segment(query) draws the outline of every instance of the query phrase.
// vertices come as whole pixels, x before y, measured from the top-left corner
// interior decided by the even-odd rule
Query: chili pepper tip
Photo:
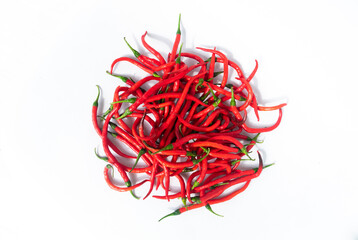
[[[129,99],[125,99],[117,101],[110,103],[112,105],[118,103],[126,103],[124,102],[131,103],[135,103],[137,99],[138,98],[127,98]]]
[[[178,57],[176,59],[176,64],[180,64],[180,60],[181,54],[183,43],[182,43],[179,49]]]
[[[257,151],[259,158],[259,167],[254,169],[255,173],[257,173],[259,175],[261,172],[263,168],[263,160],[259,151]],[[273,165],[272,163],[271,165]]]
[[[209,204],[207,204],[205,205],[206,209],[207,209],[214,214],[221,217],[225,217],[222,215],[218,214],[214,212]]]
[[[106,71],[106,73],[114,77],[116,77],[120,79],[125,83],[128,81],[128,78],[126,77],[114,74],[110,73],[112,72]]]
[[[142,55],[136,50],[131,47],[131,46],[127,41],[125,37],[124,36],[124,41],[125,41],[127,45],[133,53],[136,58],[137,58]]]
[[[170,150],[174,149],[173,148],[173,144],[168,144],[168,145],[161,149],[153,153],[153,155],[154,155],[163,151]]]
[[[218,99],[218,98],[215,94],[213,90],[209,84],[207,84],[211,93],[212,93],[214,100],[217,101]]]
[[[181,18],[181,14],[179,14],[179,18],[178,25],[177,34],[181,34],[180,26]]]
[[[210,148],[207,149],[203,147],[201,147],[206,154],[205,156],[199,159],[193,159],[192,161],[194,166],[195,165],[199,163],[203,160],[208,156],[210,152]]]
[[[230,106],[236,106],[236,104],[234,94],[233,86],[231,86],[231,97]]]
[[[131,111],[127,108],[125,111],[118,119],[121,119],[127,116],[128,115],[132,114],[132,111]]]
[[[159,76],[155,71],[152,75],[155,77],[161,78],[160,74]]]
[[[137,158],[132,168],[129,172],[132,172],[133,170],[136,166],[141,156],[146,153],[146,149],[141,149],[138,154]]]
[[[118,134],[113,132],[107,132],[109,133],[115,138],[117,138]]]
[[[108,162],[108,157],[103,157],[99,156],[98,152],[97,154],[97,150],[98,149],[94,148],[95,155],[100,159],[106,162]]]
[[[136,199],[139,200],[140,198],[141,197],[137,197],[133,192],[133,190],[130,190],[131,195]]]
[[[191,197],[191,200],[195,203],[200,204],[201,202],[200,197],[198,196],[193,196],[195,197]]]
[[[195,91],[199,90],[197,88],[200,86],[201,87],[204,81],[204,79],[202,78],[200,78],[197,85],[195,87]]]
[[[93,106],[98,107],[98,102],[100,94],[100,89],[99,85],[96,85],[96,86],[98,90],[97,98],[95,100],[93,104]]]
[[[114,169],[113,169],[112,165],[108,164],[107,163],[106,168],[112,170],[111,173],[113,178],[114,173]]]
[[[114,130],[117,126],[115,123],[111,122],[109,122],[110,127]]]
[[[221,99],[217,99],[213,104],[214,107],[218,107],[219,103],[220,105]]]
[[[187,205],[187,198],[186,197],[182,197],[181,199],[183,204],[186,209],[187,210],[188,210]]]
[[[195,181],[191,189],[193,190],[194,188],[200,185],[200,182],[196,181]]]
[[[159,222],[165,218],[169,217],[170,216],[180,215],[181,213],[179,209],[178,209],[173,212],[165,216],[158,220]]]
[[[194,157],[197,156],[196,152],[191,151],[187,151],[186,154],[186,156],[190,156]]]
[[[224,73],[224,71],[220,71],[218,72],[214,72],[214,75],[213,76],[215,77],[223,73]]]
[[[264,166],[263,169],[267,168],[271,166],[275,165],[275,163],[271,163],[271,164]],[[252,169],[256,172],[255,173],[257,172],[258,168],[257,168]]]
[[[258,139],[258,138],[260,134],[259,132],[254,138],[249,138],[248,136],[248,140],[251,141],[253,141],[257,143],[261,143],[264,141],[259,142]]]

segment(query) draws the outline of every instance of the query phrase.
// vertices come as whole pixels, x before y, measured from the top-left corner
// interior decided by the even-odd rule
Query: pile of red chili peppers
[[[263,161],[258,151],[259,164],[257,168],[246,170],[239,170],[240,161],[251,160],[250,151],[258,141],[258,135],[263,132],[268,132],[278,127],[282,117],[282,109],[286,104],[268,107],[258,105],[250,83],[259,67],[257,61],[253,72],[246,78],[237,63],[230,60],[221,52],[215,49],[196,48],[211,55],[206,61],[198,55],[182,51],[180,24],[180,18],[173,48],[166,59],[146,42],[146,32],[141,38],[142,45],[155,57],[145,56],[134,49],[126,42],[136,58],[121,57],[113,61],[109,74],[123,81],[127,86],[119,85],[114,92],[113,101],[107,111],[102,116],[97,113],[100,90],[98,86],[98,96],[93,104],[92,119],[94,127],[102,141],[105,157],[96,154],[99,158],[108,162],[104,170],[105,180],[110,188],[121,192],[130,191],[134,197],[133,190],[148,182],[149,190],[144,199],[148,197],[155,188],[163,187],[165,195],[152,197],[168,200],[182,198],[183,207],[164,217],[175,215],[204,206],[212,212],[211,205],[227,201],[245,190],[252,179],[258,177],[264,168]],[[259,121],[259,111],[279,111],[278,121],[270,127],[260,128],[249,127],[246,122],[247,112],[251,107]],[[149,75],[135,81],[128,77],[119,75],[113,71],[122,62],[130,62]],[[126,186],[121,187],[114,184],[110,171],[117,169]],[[146,173],[149,178],[132,185],[130,175]],[[117,140],[128,146],[136,154],[132,155],[126,154],[118,147]],[[173,178],[180,183],[180,191],[174,192]],[[232,83],[228,83],[229,71],[233,71],[235,78]],[[145,89],[143,83],[154,82],[152,87]],[[195,64],[188,65],[186,59],[194,60]],[[122,103],[130,103],[129,107],[123,108]],[[136,167],[139,160],[142,167]],[[232,190],[229,194],[226,189]],[[220,67],[220,71],[214,71]]]

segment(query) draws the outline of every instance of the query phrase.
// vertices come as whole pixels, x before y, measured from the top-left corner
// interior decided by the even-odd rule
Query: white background
[[[0,239],[183,239],[187,238],[214,239],[234,238],[239,239],[358,239],[358,160],[356,150],[357,124],[358,8],[358,1],[108,1],[1,1],[0,6],[0,110]],[[167,55],[170,49],[170,43],[174,40],[179,12],[181,13],[184,50],[192,50],[195,46],[216,47],[242,66],[247,75],[253,70],[255,58],[260,62],[259,70],[253,82],[260,103],[265,106],[287,101],[282,123],[276,131],[263,135],[264,143],[259,146],[264,155],[266,163],[276,163],[251,184],[247,191],[231,201],[213,208],[225,218],[215,217],[205,209],[196,210],[158,223],[159,218],[180,206],[179,201],[168,203],[153,199],[135,200],[128,194],[115,192],[109,189],[103,179],[103,163],[94,156],[92,148],[100,146],[100,141],[91,124],[91,107],[96,94],[95,84],[101,85],[104,95],[101,101],[107,104],[118,81],[105,74],[114,58],[132,55],[122,40],[126,36],[134,47],[141,50],[140,37],[147,30],[149,34],[147,40]],[[124,63],[122,70],[127,71]]]

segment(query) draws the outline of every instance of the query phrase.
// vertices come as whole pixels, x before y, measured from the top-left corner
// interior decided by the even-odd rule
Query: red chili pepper
[[[164,59],[158,51],[157,51],[148,44],[147,44],[145,40],[145,37],[147,33],[146,31],[142,36],[141,39],[144,47],[155,56],[156,56],[158,60],[159,60],[161,64],[165,64],[166,63]]]
[[[151,75],[155,77],[159,77],[159,75],[152,70],[148,69],[147,67],[136,61],[130,58],[126,57],[122,57],[117,59],[112,63],[110,73],[113,74],[113,70],[116,64],[122,61],[125,61],[130,63],[138,67]]]
[[[160,65],[162,64],[158,61],[154,59],[141,55],[137,50],[133,49],[129,43],[127,41],[125,37],[124,40],[129,48],[130,48],[136,58],[143,64],[147,67],[155,71],[158,71],[154,69]]]
[[[282,117],[282,110],[280,107],[279,111],[279,115],[278,119],[275,124],[269,127],[263,128],[251,128],[246,125],[246,123],[242,125],[244,130],[249,133],[257,133],[268,132],[273,130],[278,127],[281,121]]]
[[[176,33],[176,37],[174,42],[173,47],[170,58],[170,59],[169,63],[170,62],[174,61],[179,44],[181,36],[180,24],[181,16],[182,15],[179,15],[178,28]]]
[[[92,120],[96,133],[100,135],[105,156],[96,155],[101,159],[112,164],[105,168],[105,178],[109,186],[118,191],[131,191],[148,181],[150,185],[144,200],[155,190],[163,189],[164,196],[152,196],[156,198],[170,200],[181,197],[184,207],[178,209],[167,217],[198,208],[204,207],[215,214],[221,216],[213,212],[211,205],[228,201],[245,190],[253,178],[258,177],[264,167],[260,153],[258,151],[259,167],[244,171],[239,169],[240,162],[246,160],[256,161],[251,156],[251,150],[258,142],[259,133],[272,131],[280,124],[282,117],[282,108],[287,104],[281,104],[274,106],[260,106],[254,90],[250,84],[258,69],[258,61],[250,75],[246,78],[238,64],[232,61],[222,52],[216,49],[196,48],[210,53],[211,57],[205,61],[195,53],[182,52],[180,22],[179,16],[178,29],[173,46],[167,60],[145,41],[146,31],[140,39],[145,49],[155,56],[153,58],[138,52],[125,40],[137,60],[125,57],[121,57],[114,60],[108,73],[126,83],[129,87],[119,86],[115,89],[111,106],[102,116],[97,117],[99,92],[92,108]],[[279,110],[279,117],[275,124],[269,127],[251,128],[247,123],[249,109],[252,108],[259,121],[259,111],[268,111]],[[136,81],[112,72],[118,63],[123,61],[133,64],[150,75]],[[117,168],[127,187],[119,187],[113,184],[109,176],[109,169]],[[145,173],[150,178],[131,187],[130,177],[136,179],[136,173]],[[135,156],[124,154],[116,144],[120,142],[132,152]],[[231,77],[229,70],[236,74],[232,78],[238,80],[238,87],[228,83]],[[177,177],[181,191],[177,191],[171,177]],[[215,68],[220,68],[223,70],[215,73]],[[240,183],[245,183],[242,187],[236,188]],[[228,189],[235,189],[227,195]],[[250,133],[258,133],[254,138]],[[109,126],[115,131],[110,133]]]
[[[114,190],[121,192],[130,191],[135,189],[142,185],[146,182],[149,180],[145,180],[139,183],[132,186],[129,184],[126,185],[128,186],[124,188],[120,187],[114,185],[110,179],[108,170],[113,168],[112,166],[108,164],[104,169],[104,176],[106,183],[107,181],[108,186]]]

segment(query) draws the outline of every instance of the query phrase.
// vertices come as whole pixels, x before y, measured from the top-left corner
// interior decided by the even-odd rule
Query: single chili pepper
[[[150,181],[150,187],[148,192],[144,198],[142,199],[146,199],[149,196],[153,189],[155,181],[155,176],[157,169],[157,162],[155,161],[152,166],[151,176]]]
[[[159,221],[161,221],[166,218],[170,216],[180,215],[181,213],[191,210],[199,208],[205,205],[203,204],[194,204],[184,207],[181,208],[176,210],[173,212],[165,216],[158,220]]]
[[[195,172],[191,174],[188,179],[186,185],[186,195],[187,199],[190,203],[194,203],[193,202],[191,199],[191,195],[192,187],[191,183],[194,178],[195,177],[199,175],[201,173],[197,172]]]
[[[130,191],[142,185],[149,180],[145,180],[135,185],[131,186],[131,185],[127,183],[127,187],[124,188],[120,187],[114,185],[110,179],[108,171],[113,168],[109,163],[104,169],[104,173],[105,181],[107,182],[108,186],[114,190],[121,192]]]
[[[181,14],[179,14],[178,28],[176,33],[176,37],[174,42],[173,47],[170,58],[170,59],[169,63],[170,62],[174,61],[175,55],[176,57],[177,48],[178,48],[181,36],[180,23],[181,18]]]
[[[141,149],[138,154],[137,158],[132,168],[129,172],[132,172],[133,170],[136,166],[141,156],[145,153],[146,153],[146,149]]]
[[[97,133],[101,136],[102,133],[98,125],[97,117],[98,103],[100,95],[100,89],[98,85],[96,85],[98,90],[98,93],[96,98],[93,104],[92,109],[92,122]]]
[[[167,167],[164,167],[164,171],[165,185],[165,195],[169,203],[169,197],[168,195],[169,191],[170,177],[169,172]]]
[[[209,203],[208,203],[205,205],[206,209],[207,209],[212,213],[220,217],[225,217],[222,215],[218,214],[213,211]]]
[[[227,175],[220,178],[214,180],[209,183],[206,184],[196,188],[195,190],[196,192],[200,192],[200,191],[211,187],[212,186],[216,185],[214,184],[219,184],[219,183],[228,181],[233,179],[252,175],[251,171],[250,170],[246,172],[247,171],[241,171],[237,170],[231,173],[232,174],[227,174]]]
[[[138,67],[151,75],[155,77],[160,77],[157,73],[138,62],[130,58],[126,57],[121,57],[117,59],[112,62],[110,73],[113,74],[113,70],[114,68],[119,62],[124,61],[128,62]]]
[[[126,38],[124,36],[124,41],[125,41],[127,45],[133,53],[136,58],[143,64],[151,69],[155,68],[156,66],[154,65],[160,65],[162,64],[158,61],[154,59],[141,55],[137,50],[133,49],[131,45],[127,42]]]
[[[147,33],[147,31],[142,35],[141,39],[144,47],[155,56],[159,60],[161,64],[165,64],[166,63],[164,59],[160,53],[153,48],[145,41],[145,37]]]
[[[246,123],[242,125],[244,130],[249,133],[257,133],[268,132],[273,130],[278,127],[281,121],[282,117],[282,110],[280,107],[279,111],[279,115],[278,119],[275,124],[269,127],[263,128],[251,128],[246,125]]]
[[[219,198],[209,200],[208,203],[209,204],[211,205],[221,203],[230,200],[234,197],[246,190],[251,181],[252,180],[248,180],[241,188],[233,192],[226,196]]]
[[[215,60],[215,53],[212,53],[212,56],[210,60],[210,65],[209,69],[208,78],[213,78],[214,76]],[[216,47],[214,47],[214,52],[216,49]]]
[[[174,71],[178,71],[178,70],[180,67],[181,59],[180,61],[181,55],[181,53],[183,44],[182,43],[179,49],[178,57],[176,59],[175,64]],[[179,80],[178,80],[174,82],[173,88],[173,92],[177,92],[179,88],[180,82]]]
[[[257,109],[260,111],[271,111],[280,109],[287,105],[285,102],[284,104],[280,104],[275,106],[270,107],[262,106],[257,106]]]

